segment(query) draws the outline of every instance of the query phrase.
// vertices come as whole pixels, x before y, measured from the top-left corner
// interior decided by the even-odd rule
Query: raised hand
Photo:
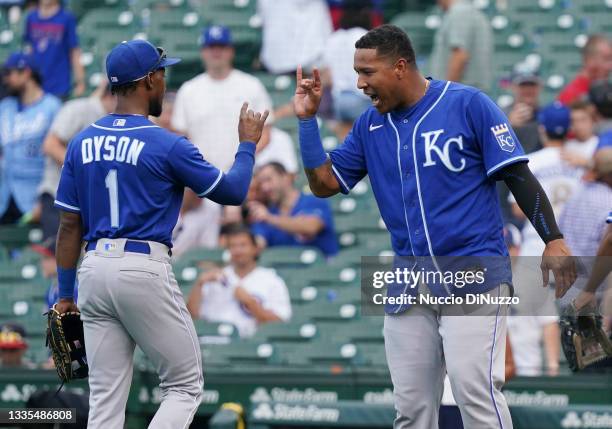
[[[319,70],[316,68],[313,69],[313,75],[312,79],[303,78],[303,74],[301,66],[298,66],[296,74],[296,82],[297,82],[295,94],[293,100],[294,111],[297,117],[301,119],[306,119],[315,116],[318,110],[322,95],[322,85]]]
[[[253,142],[257,144],[261,138],[265,122],[270,112],[267,110],[262,114],[248,109],[248,104],[246,101],[242,106],[240,113],[239,126],[238,124],[239,140],[241,142]]]

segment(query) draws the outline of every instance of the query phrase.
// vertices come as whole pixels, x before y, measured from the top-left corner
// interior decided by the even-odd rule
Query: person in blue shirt
[[[325,256],[330,257],[338,253],[338,246],[331,209],[326,200],[302,193],[293,186],[293,176],[287,172],[282,163],[272,162],[261,167],[257,173],[256,178],[260,194],[266,204],[256,201],[251,201],[248,206],[250,218],[254,223],[251,229],[262,247],[270,247],[283,245],[290,246],[311,246],[319,248]]]
[[[433,274],[439,273],[445,261],[470,262],[477,255],[480,264],[500,261],[494,270],[484,268],[484,281],[470,284],[472,296],[488,295],[497,304],[468,309],[478,315],[466,316],[461,303],[443,305],[424,303],[417,298],[425,296],[452,297],[465,285],[445,284],[445,291],[428,281],[403,284],[399,281],[387,287],[385,298],[417,297],[415,305],[408,300],[386,300],[384,330],[386,356],[394,388],[394,400],[397,413],[394,428],[429,429],[437,427],[444,377],[447,373],[466,428],[512,428],[512,423],[507,404],[501,390],[504,380],[507,305],[499,297],[512,297],[510,262],[503,236],[503,225],[495,184],[496,180],[504,180],[546,245],[542,261],[543,285],[548,286],[550,270],[554,273],[558,297],[563,295],[576,279],[576,268],[558,227],[548,198],[526,164],[527,159],[504,113],[480,90],[457,83],[427,78],[418,70],[412,44],[404,32],[396,26],[384,25],[370,31],[357,41],[354,62],[358,86],[372,101],[372,106],[359,117],[344,142],[328,154],[323,150],[316,118],[322,92],[319,71],[313,70],[313,78],[303,79],[301,67],[297,72],[297,85],[293,104],[299,123],[300,148],[306,175],[312,192],[321,198],[348,192],[367,175],[397,256],[410,262],[413,272],[425,269]],[[466,265],[463,271],[473,271],[474,265]]]
[[[24,214],[33,211],[37,198],[37,190],[43,176],[45,159],[42,147],[45,136],[61,104],[60,100],[53,95],[45,93],[41,86],[41,78],[34,60],[31,56],[18,52],[11,54],[4,64],[4,80],[10,95],[0,100],[0,224],[16,223]]]
[[[72,82],[74,76],[74,88],[72,95],[77,97],[83,95],[86,89],[85,82],[85,72],[80,60],[81,51],[77,34],[77,24],[75,16],[63,6],[60,0],[40,0],[38,7],[27,15],[25,23],[24,41],[39,65],[45,91],[64,99],[71,95]]]

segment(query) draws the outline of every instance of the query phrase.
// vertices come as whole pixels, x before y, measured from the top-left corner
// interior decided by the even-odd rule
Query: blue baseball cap
[[[26,54],[22,52],[12,52],[9,56],[3,65],[4,70],[15,70],[13,69],[22,70],[28,68],[34,71],[38,71],[36,63],[34,59],[31,55]]]
[[[545,129],[549,135],[564,137],[570,129],[571,119],[570,109],[556,100],[555,102],[541,109],[538,114],[538,121]]]
[[[168,58],[162,48],[157,48],[146,40],[132,40],[130,41],[125,41],[115,46],[108,55],[106,59],[106,69],[108,80],[112,86],[118,86],[139,80],[143,78],[148,74],[162,68],[174,65],[181,61],[179,58]]]
[[[205,28],[202,33],[200,40],[201,47],[220,46],[232,46],[232,36],[231,31],[228,27],[220,25],[212,25],[212,26]]]

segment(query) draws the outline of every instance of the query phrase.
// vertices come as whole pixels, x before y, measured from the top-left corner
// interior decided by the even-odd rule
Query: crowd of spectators
[[[238,113],[244,100],[256,111],[272,110],[256,153],[256,171],[246,204],[239,208],[222,207],[187,190],[173,237],[175,259],[194,248],[226,246],[231,256],[229,265],[204,272],[197,280],[187,300],[192,317],[235,323],[242,337],[252,336],[260,323],[289,320],[292,312],[285,283],[274,271],[256,265],[258,256],[268,246],[307,246],[317,248],[330,260],[340,251],[329,202],[305,193],[294,184],[299,171],[296,141],[273,123],[291,112],[289,106],[274,105],[265,87],[255,76],[233,67],[235,49],[231,29],[219,24],[203,29],[199,48],[204,71],[167,94],[162,115],[154,120],[157,124],[188,136],[208,161],[224,170],[231,166],[238,141]],[[53,202],[67,145],[76,133],[115,108],[115,99],[105,81],[90,96],[79,98],[85,93],[85,74],[81,61],[76,19],[60,0],[40,0],[26,15],[22,50],[2,59],[4,97],[0,102],[0,224],[35,223],[42,225],[44,244],[38,250],[43,256],[43,270],[49,281],[49,304],[54,301],[53,243],[59,220]],[[530,167],[550,198],[569,246],[577,256],[594,256],[606,228],[605,219],[612,202],[612,166],[609,152],[612,138],[612,90],[608,81],[612,66],[612,46],[608,35],[592,34],[582,50],[583,67],[551,105],[542,106],[543,82],[538,70],[518,63],[509,81],[514,102],[503,107],[530,161]],[[371,28],[383,22],[382,0],[257,0],[257,11],[262,20],[261,69],[276,75],[292,75],[300,64],[307,71],[320,66],[325,86],[329,125],[341,141],[350,131],[353,122],[371,103],[357,87],[352,61],[355,41]],[[488,91],[493,87],[491,55],[494,44],[488,19],[467,0],[437,0],[443,16],[435,36],[428,66],[433,78],[455,80]],[[557,374],[559,350],[556,308],[542,308],[542,314],[518,315],[508,325],[517,373],[521,375],[537,375],[542,367],[551,375]],[[541,256],[543,245],[535,231],[516,207],[502,184],[498,192],[514,253],[520,256]],[[26,333],[10,326],[3,328],[0,338],[21,338],[11,350],[24,350]],[[7,360],[1,340],[2,366],[18,360]],[[517,276],[517,282],[536,283],[535,279]]]

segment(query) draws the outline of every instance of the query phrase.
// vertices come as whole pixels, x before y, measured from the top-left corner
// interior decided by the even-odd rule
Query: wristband
[[[552,241],[559,239],[563,239],[564,237],[562,233],[558,232],[559,233],[554,233],[544,238],[543,241],[547,244]]]
[[[256,145],[254,142],[248,141],[244,141],[239,144],[236,154],[243,152],[248,154],[249,155],[253,158],[253,161],[255,159]]]
[[[72,299],[74,295],[74,287],[76,279],[76,268],[64,269],[58,266],[57,269],[58,275],[59,299],[65,298]]]
[[[313,169],[323,165],[327,160],[327,156],[324,150],[321,140],[318,126],[316,118],[299,119],[299,134],[300,150],[304,167],[306,168]]]

